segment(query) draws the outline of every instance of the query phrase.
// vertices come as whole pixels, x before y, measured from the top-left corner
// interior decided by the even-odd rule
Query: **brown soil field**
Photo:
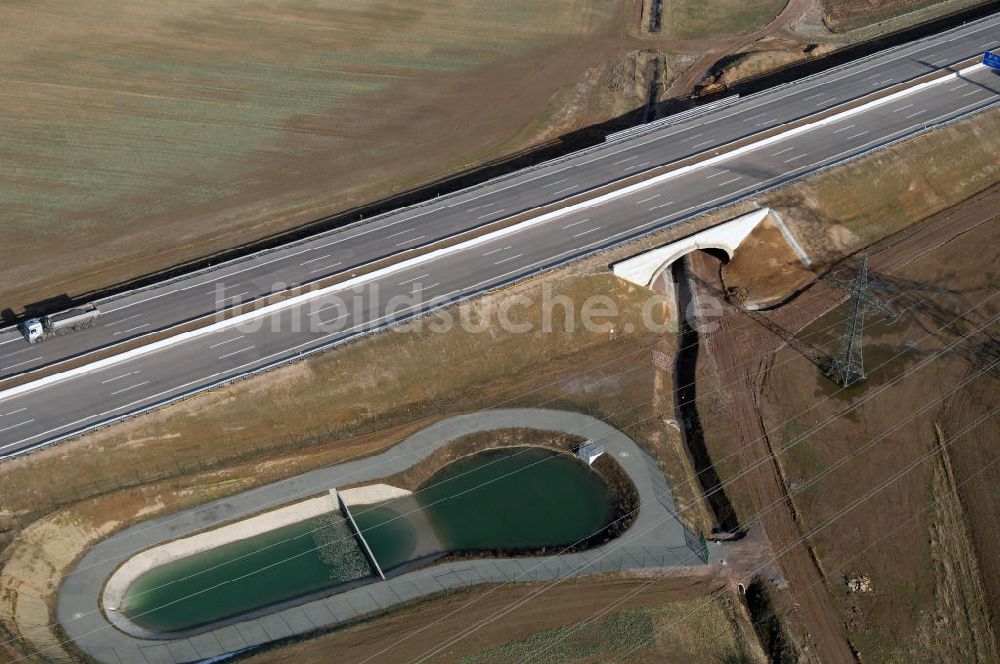
[[[444,333],[431,331],[428,319],[410,329],[382,334],[8,463],[0,464],[0,532],[8,542],[0,559],[0,624],[21,642],[0,645],[0,661],[16,660],[23,652],[58,639],[58,633],[44,626],[59,577],[92,539],[150,514],[164,513],[347,458],[378,451],[441,416],[501,405],[549,406],[591,413],[626,431],[666,469],[677,490],[683,518],[697,530],[711,531],[712,521],[699,495],[675,427],[669,360],[674,332],[647,331],[640,319],[651,294],[611,278],[608,263],[747,211],[753,204],[747,202],[476,300],[467,310],[471,319],[489,319],[503,303],[527,295],[533,304],[512,308],[512,320],[534,322],[534,330],[518,335],[487,324],[479,333],[455,327]],[[996,179],[997,112],[902,144],[879,154],[775,192],[756,202],[782,208],[782,217],[818,261],[825,264],[965,198]],[[594,294],[607,295],[619,313],[598,330],[586,330],[579,320],[580,303]],[[572,330],[563,324],[561,307],[556,307],[553,329],[545,331],[542,302],[564,294],[575,310]],[[859,198],[854,181],[876,179],[881,183]],[[653,300],[652,313],[665,311],[665,302]],[[668,354],[665,365],[653,351]],[[67,537],[47,540],[64,529]]]
[[[999,456],[984,441],[996,439],[996,418],[983,422],[971,435],[948,439],[998,408],[996,333],[1000,304],[996,296],[1000,188],[930,222],[923,231],[872,254],[873,282],[878,293],[904,312],[892,325],[873,322],[865,331],[867,383],[841,391],[814,365],[815,358],[791,345],[759,366],[752,379],[760,391],[764,428],[775,450],[775,461],[787,499],[792,502],[801,533],[823,526],[808,542],[852,645],[865,661],[991,661],[997,654],[988,591],[996,589],[989,565],[995,565],[996,527],[995,496],[986,497],[991,477],[973,475]],[[811,345],[828,358],[838,349],[838,329],[826,327],[845,315],[843,304],[801,329],[786,327],[796,336],[811,335]],[[866,491],[880,485],[939,445],[937,425],[945,442],[936,468],[933,456],[889,484],[872,499],[855,504]],[[762,507],[755,488],[735,486],[731,496],[745,515]],[[855,573],[871,578],[872,593],[847,594],[843,580]],[[732,410],[709,399],[705,406],[726,416],[708,415],[709,422],[732,421]],[[726,436],[716,431],[716,454],[726,455]],[[778,549],[782,538],[768,527],[768,536]],[[961,340],[955,350],[936,358],[936,353]],[[825,524],[850,505],[848,516]],[[727,466],[724,478],[746,464]],[[955,393],[954,388],[966,379],[974,379]]]
[[[0,241],[7,255],[0,272],[4,305],[16,307],[61,293],[77,294],[188,261],[364,203],[368,203],[543,141],[546,137],[596,120],[586,108],[549,107],[555,95],[570,93],[591,67],[617,59],[624,52],[626,4],[607,0],[538,3],[525,0],[430,1],[369,3],[362,0],[284,1],[250,6],[233,0],[214,0],[177,6],[146,0],[127,3],[90,0],[78,2],[7,3],[0,11],[0,57],[5,62],[0,107],[5,126],[5,157],[0,168]]]
[[[643,580],[624,577],[598,577],[567,582],[546,593],[544,601],[527,603],[517,611],[485,625],[473,635],[423,661],[475,663],[527,661],[529,656],[537,656],[539,662],[602,662],[625,652],[637,641],[664,631],[650,644],[620,662],[763,661],[754,645],[751,627],[743,605],[718,582],[706,579],[665,578],[643,590]],[[433,651],[472,622],[485,620],[540,589],[535,583],[497,589],[476,589],[459,593],[356,626],[247,658],[248,663],[261,664],[291,660],[306,664],[326,662],[333,651],[342,662],[403,662]],[[590,624],[567,639],[568,633],[590,618],[595,608],[617,601],[628,592],[640,590],[633,599],[623,603],[605,619]],[[662,628],[698,608],[703,619],[666,632]],[[700,598],[715,591],[720,597],[704,608]]]
[[[62,295],[80,297],[294,229],[321,218],[361,208],[532,149],[559,144],[559,139],[583,127],[610,122],[635,123],[647,102],[687,96],[719,59],[749,49],[724,78],[730,80],[823,53],[827,46],[801,52],[816,39],[810,21],[819,1],[669,0],[663,3],[664,29],[655,35],[642,28],[648,0],[576,0],[560,3],[501,0],[387,2],[286,0],[252,7],[234,0],[209,0],[180,8],[146,0],[121,4],[103,0],[68,3],[45,2],[6,4],[0,11],[0,56],[5,62],[0,112],[8,129],[0,175],[0,243],[8,250],[0,272],[0,307],[19,313],[26,305]],[[856,40],[851,33],[835,40],[839,44]]]
[[[652,35],[641,27],[648,0],[577,0],[561,3],[502,0],[387,2],[286,0],[252,7],[234,0],[212,0],[178,7],[148,0],[120,4],[102,0],[68,3],[8,3],[0,9],[0,57],[5,63],[0,109],[7,130],[0,170],[0,239],[7,256],[0,268],[0,308],[19,313],[29,304],[64,295],[79,297],[288,231],[321,218],[367,206],[509,156],[554,143],[571,131],[609,121],[635,122],[653,87],[656,100],[687,96],[720,58],[750,48],[725,81],[777,67],[804,56],[801,50],[816,37],[806,19],[818,1],[670,0],[664,3],[664,30]],[[783,36],[779,47],[769,48],[761,41],[773,33]],[[826,11],[854,12],[849,3]]]

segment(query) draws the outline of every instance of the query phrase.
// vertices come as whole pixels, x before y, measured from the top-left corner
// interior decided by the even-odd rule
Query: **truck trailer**
[[[20,329],[26,340],[30,343],[36,343],[49,337],[89,327],[95,322],[100,315],[99,309],[93,305],[87,305],[83,307],[55,313],[36,318],[28,319],[21,323]]]

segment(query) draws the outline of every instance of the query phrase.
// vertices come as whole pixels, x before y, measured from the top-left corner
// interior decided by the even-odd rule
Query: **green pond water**
[[[133,622],[151,631],[175,631],[195,627],[370,575],[373,571],[344,519],[338,513],[314,518],[267,532],[257,536],[220,546],[155,568],[138,577],[129,587],[121,611]]]
[[[572,456],[536,448],[515,448],[481,452],[454,462],[438,471],[413,496],[381,505],[354,507],[352,513],[382,569],[387,571],[411,559],[448,550],[508,551],[557,547],[585,539],[609,524],[613,510],[604,480]],[[138,577],[128,590],[122,611],[131,621],[151,631],[168,632],[193,628],[374,574],[348,523],[336,513],[293,524],[163,565]]]
[[[406,511],[393,509],[382,506],[359,506],[353,509],[353,515],[358,526],[381,568],[386,571],[412,558],[416,544],[417,532],[410,520],[405,516]]]
[[[442,468],[421,487],[418,496],[428,518],[447,547],[454,550],[507,550],[551,547],[570,544],[594,534],[610,523],[613,511],[605,481],[588,467],[571,456],[537,448],[510,448],[482,452],[458,460]]]

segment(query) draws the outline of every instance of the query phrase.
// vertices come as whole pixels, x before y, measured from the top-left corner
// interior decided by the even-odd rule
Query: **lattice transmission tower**
[[[851,294],[851,300],[838,353],[831,363],[827,374],[843,387],[849,387],[865,379],[863,355],[863,332],[866,309],[871,307],[880,311],[889,322],[896,318],[896,313],[871,292],[869,287],[868,258],[866,254],[862,259],[856,278],[851,282],[845,282],[831,275],[826,277]]]

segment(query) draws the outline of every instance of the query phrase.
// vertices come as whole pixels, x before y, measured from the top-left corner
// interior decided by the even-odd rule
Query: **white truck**
[[[83,307],[59,312],[36,318],[27,319],[20,324],[20,329],[26,340],[30,343],[36,343],[49,337],[89,327],[95,322],[100,315],[98,308],[93,305],[87,305]]]

